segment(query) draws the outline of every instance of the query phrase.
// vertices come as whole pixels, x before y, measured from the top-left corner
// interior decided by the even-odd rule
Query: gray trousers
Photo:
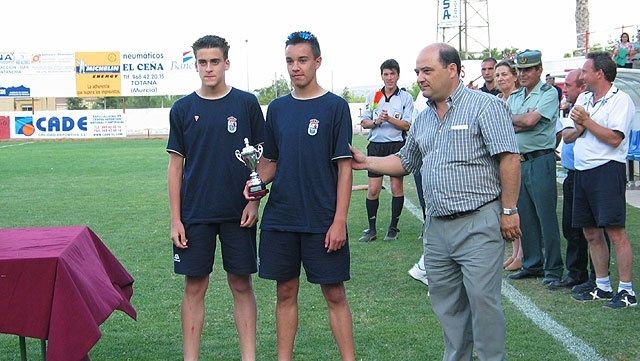
[[[484,361],[504,361],[505,335],[505,321],[501,303],[501,288],[503,255],[505,244],[500,231],[500,218],[501,206],[499,201],[494,201],[480,208],[478,212],[452,220],[445,220],[431,217],[426,228],[425,247],[425,263],[432,307],[440,322],[443,332],[445,347],[443,361],[471,360],[474,347],[479,360]]]

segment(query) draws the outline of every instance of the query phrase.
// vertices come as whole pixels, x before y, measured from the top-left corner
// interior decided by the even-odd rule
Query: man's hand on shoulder
[[[366,170],[367,168],[366,169],[367,156],[365,155],[356,148],[350,145],[350,149],[352,154],[351,165],[352,169],[355,170]]]

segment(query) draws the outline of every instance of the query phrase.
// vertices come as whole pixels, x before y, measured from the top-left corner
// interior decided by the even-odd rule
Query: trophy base
[[[248,193],[250,197],[259,198],[264,197],[269,191],[268,189],[264,189],[256,192],[250,192]]]
[[[269,191],[266,187],[266,185],[264,184],[257,184],[259,185],[254,185],[249,187],[248,195],[251,197],[260,198],[266,195]]]

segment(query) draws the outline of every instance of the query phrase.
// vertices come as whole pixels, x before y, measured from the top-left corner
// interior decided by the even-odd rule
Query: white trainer
[[[417,262],[408,272],[409,275],[414,279],[423,283],[428,286],[428,282],[426,274],[426,270],[420,267],[420,266]]]

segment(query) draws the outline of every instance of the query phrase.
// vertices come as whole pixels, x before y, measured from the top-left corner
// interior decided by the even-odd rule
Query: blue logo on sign
[[[29,88],[22,85],[21,86],[15,87],[0,87],[0,97],[6,96],[7,97],[23,97],[21,96],[29,97],[30,95],[30,88]]]
[[[65,132],[70,131],[76,128],[82,131],[87,131],[87,116],[80,117],[77,121],[70,117],[65,116],[59,117],[41,117],[36,120],[35,125],[37,129],[43,132],[47,132],[56,131],[58,132],[63,131]]]
[[[33,125],[33,118],[30,116],[15,116],[15,130],[16,134],[20,134],[22,135],[29,136],[33,135],[35,129]]]

